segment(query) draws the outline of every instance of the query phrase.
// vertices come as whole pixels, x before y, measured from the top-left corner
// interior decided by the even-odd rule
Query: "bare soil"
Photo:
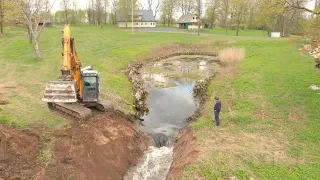
[[[40,148],[40,139],[39,135],[29,130],[25,130],[17,129],[3,125],[0,125],[0,144],[1,142],[0,149],[0,179],[10,180],[31,179],[35,179],[37,172],[41,170],[40,165],[38,161],[38,156]]]
[[[84,123],[74,123],[71,127],[49,132],[50,128],[45,129],[38,126],[31,128],[31,130],[21,130],[6,126],[0,126],[1,141],[0,156],[0,179],[25,179],[62,180],[66,179],[71,180],[85,180],[89,179],[96,180],[102,180],[110,179],[115,180],[122,179],[128,169],[137,164],[143,153],[147,149],[149,142],[148,137],[135,128],[133,124],[120,114],[114,113],[110,113],[97,116]],[[48,153],[49,163],[41,162],[41,157],[45,152],[52,152],[52,156]],[[51,149],[47,150],[50,140],[53,145]]]
[[[8,100],[4,100],[0,99],[0,105],[5,105],[9,104],[9,101]]]
[[[190,164],[196,161],[198,157],[199,153],[198,146],[196,140],[196,139],[192,130],[190,127],[184,128],[186,129],[181,130],[178,136],[177,140],[174,145],[174,151],[173,162],[167,176],[167,180],[174,180],[179,179],[180,174],[183,172],[185,166]]]

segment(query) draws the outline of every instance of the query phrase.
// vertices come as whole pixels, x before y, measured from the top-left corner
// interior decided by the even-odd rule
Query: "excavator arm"
[[[75,46],[75,40],[71,36],[71,30],[70,25],[64,25],[64,37],[62,43],[63,44],[62,63],[63,67],[61,71],[62,73],[58,81],[50,81],[47,86],[44,97],[42,100],[46,102],[65,103],[77,102],[82,99],[83,94],[81,74],[81,64],[78,57]]]

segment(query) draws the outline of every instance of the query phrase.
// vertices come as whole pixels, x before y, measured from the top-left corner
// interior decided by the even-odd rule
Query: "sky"
[[[55,2],[53,7],[51,11],[54,12],[55,12],[60,9],[60,4],[61,0],[50,0],[52,4],[54,2]],[[77,4],[78,8],[82,9],[86,9],[88,0],[76,0],[77,2]],[[316,0],[310,0],[310,1],[307,5],[308,8],[310,9],[314,9],[315,1]],[[147,0],[140,0],[140,2],[145,6],[143,7],[147,7]]]

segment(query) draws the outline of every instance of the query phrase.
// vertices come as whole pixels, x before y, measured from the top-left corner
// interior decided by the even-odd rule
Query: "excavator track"
[[[50,109],[58,112],[69,116],[82,121],[86,120],[93,116],[91,109],[85,107],[78,103],[48,103],[48,106]]]

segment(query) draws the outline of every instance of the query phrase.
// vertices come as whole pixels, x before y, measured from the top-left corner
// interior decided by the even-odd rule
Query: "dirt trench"
[[[188,127],[180,131],[176,141],[174,145],[174,149],[173,162],[170,169],[166,179],[169,180],[174,180],[179,179],[179,177],[183,171],[185,166],[190,164],[196,161],[198,157],[199,153],[199,150],[197,144],[196,139],[192,130],[190,127]]]
[[[137,164],[139,159],[147,148],[149,143],[149,139],[146,135],[135,128],[133,124],[120,114],[114,113],[108,113],[108,114],[96,116],[84,123],[76,123],[67,128],[54,131],[42,126],[31,127],[30,130],[23,130],[10,127],[4,125],[0,126],[1,139],[0,156],[0,179],[17,180],[37,179],[40,180],[85,180],[89,179],[100,180],[110,179],[115,180],[122,179],[128,169]],[[49,142],[53,144],[52,148],[47,150]],[[47,159],[46,163],[42,162]]]

